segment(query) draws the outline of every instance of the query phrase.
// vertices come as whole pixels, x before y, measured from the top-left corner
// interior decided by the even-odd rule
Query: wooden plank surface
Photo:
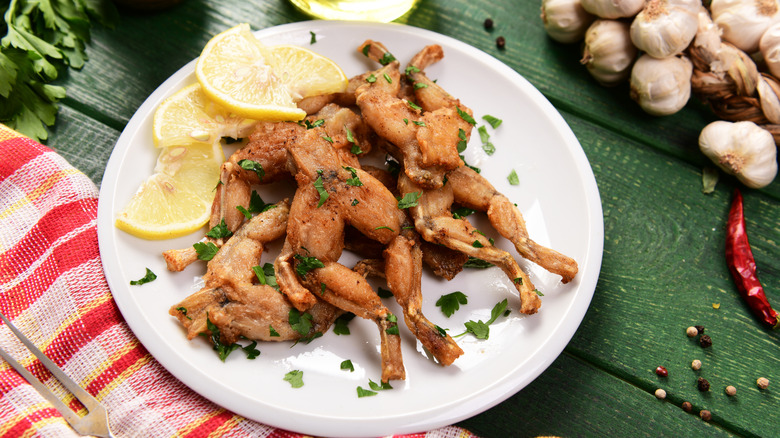
[[[569,436],[608,435],[639,436],[682,435],[780,436],[780,421],[775,420],[780,403],[780,336],[760,326],[738,295],[726,269],[723,253],[726,215],[736,181],[723,176],[714,194],[701,194],[701,169],[710,163],[697,151],[698,132],[714,118],[708,109],[694,100],[677,115],[659,118],[645,114],[629,99],[627,87],[605,88],[598,85],[579,63],[579,46],[558,44],[547,38],[540,23],[538,1],[421,0],[416,10],[399,21],[460,39],[498,58],[531,81],[562,113],[583,146],[596,176],[603,204],[605,232],[604,258],[600,279],[590,309],[565,353],[530,386],[500,405],[460,424],[485,437],[554,435]],[[244,21],[256,29],[307,19],[284,0],[258,2],[187,0],[175,8],[157,13],[124,12],[116,29],[95,28],[85,69],[71,72],[60,82],[69,91],[48,143],[99,184],[113,144],[136,109],[161,82],[196,56],[211,35]],[[780,306],[780,182],[762,190],[744,190],[748,231],[763,282],[771,301]],[[715,345],[705,350],[683,334],[686,326],[704,324]],[[683,400],[714,413],[710,424],[679,409]],[[698,392],[695,381],[701,375],[713,384],[709,393]],[[755,379],[766,375],[774,385],[762,392],[756,388]],[[660,378],[652,372],[658,364],[668,367],[670,377]],[[663,403],[651,395],[658,386],[670,394]],[[722,390],[727,384],[738,387],[737,397],[727,397]],[[496,49],[495,37],[504,36],[508,44],[504,50]],[[496,28],[487,32],[482,25],[485,18],[493,18]],[[690,369],[692,359],[700,359],[704,365],[698,373]]]

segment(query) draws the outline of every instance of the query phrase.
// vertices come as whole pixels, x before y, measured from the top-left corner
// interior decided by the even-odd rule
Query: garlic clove
[[[778,94],[780,91],[780,83],[774,78],[768,75],[762,74],[759,78],[757,89],[762,112],[769,121],[774,124],[780,124],[780,98]]]
[[[675,56],[659,59],[644,53],[636,62],[631,70],[630,91],[631,98],[637,102],[643,110],[652,115],[662,116],[675,113],[684,107],[690,98],[693,66],[690,60],[685,57]]]
[[[582,6],[580,0],[543,0],[541,7],[541,17],[545,30],[550,37],[555,40],[562,43],[571,43],[579,41],[583,39],[587,29],[596,17],[586,11]]]
[[[766,30],[759,41],[759,50],[771,74],[776,77],[780,77],[780,23],[775,23]]]
[[[590,13],[601,18],[612,19],[630,17],[635,16],[643,7],[646,0],[581,0],[583,8]]]
[[[772,134],[750,121],[731,122],[720,120],[708,124],[701,132],[699,138],[699,146],[701,151],[721,169],[728,174],[733,175],[746,186],[752,188],[761,188],[770,184],[777,174],[777,149]]]
[[[723,32],[722,36],[723,40],[729,42],[749,54],[758,51],[760,38],[769,27],[780,20],[780,3],[776,0],[712,0],[710,6],[711,14],[714,22]]]
[[[648,0],[644,8],[633,20],[630,30],[631,40],[637,48],[656,58],[662,58],[682,53],[689,45],[697,33],[699,21],[698,14],[701,7],[701,0]]]
[[[637,55],[637,48],[630,42],[629,24],[619,20],[598,19],[592,23],[586,32],[582,58],[580,62],[585,65],[592,76],[601,84],[607,86],[613,86],[629,78],[631,66]]]

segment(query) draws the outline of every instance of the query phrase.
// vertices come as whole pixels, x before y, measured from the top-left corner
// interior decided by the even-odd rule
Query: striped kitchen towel
[[[107,408],[112,430],[117,437],[225,436],[238,437],[299,437],[303,435],[277,429],[243,418],[208,401],[185,386],[166,371],[137,340],[124,321],[113,299],[103,272],[98,248],[97,227],[98,190],[89,178],[71,166],[58,154],[0,124],[0,291],[0,310],[48,356]],[[0,360],[0,437],[78,437],[56,410],[4,361]],[[77,411],[83,408],[18,341],[3,324],[0,328],[0,347],[8,352]],[[461,428],[450,426],[406,437],[472,438],[472,434]]]

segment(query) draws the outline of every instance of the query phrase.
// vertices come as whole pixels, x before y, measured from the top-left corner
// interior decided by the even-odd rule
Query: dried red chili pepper
[[[773,328],[780,328],[780,323],[777,312],[772,308],[766,296],[763,288],[757,276],[756,266],[746,231],[743,207],[743,200],[740,191],[736,188],[729,214],[725,251],[727,264],[739,291],[751,309],[761,320],[765,324]]]

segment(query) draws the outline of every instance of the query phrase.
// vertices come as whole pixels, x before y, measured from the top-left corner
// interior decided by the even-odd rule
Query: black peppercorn
[[[710,383],[705,379],[701,377],[700,376],[697,380],[697,386],[699,391],[704,392],[708,391],[710,387]]]
[[[705,329],[704,326],[698,325],[693,326],[697,329],[698,334],[703,334]]]
[[[487,18],[484,22],[484,28],[489,31],[490,30],[492,30],[494,26],[494,23],[492,19],[491,18]]]
[[[687,412],[691,412],[692,410],[692,404],[689,402],[686,401],[682,403],[682,409],[686,411]]]
[[[504,49],[506,44],[505,38],[503,36],[499,36],[496,40],[496,45],[498,49]]]
[[[707,335],[702,335],[699,339],[700,346],[703,348],[707,348],[712,346],[712,339]]]

